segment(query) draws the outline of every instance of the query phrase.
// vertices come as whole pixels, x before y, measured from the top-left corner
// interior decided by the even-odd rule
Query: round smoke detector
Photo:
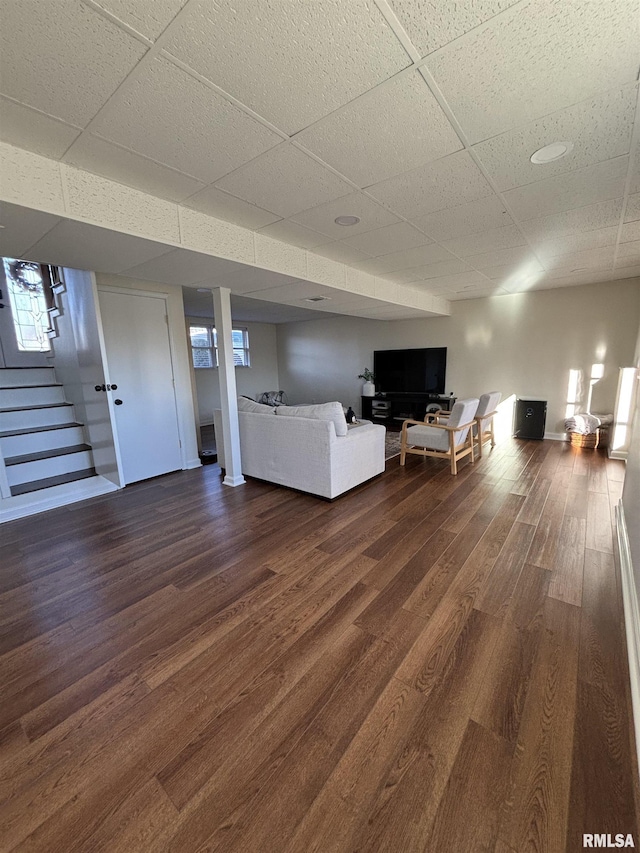
[[[568,154],[573,150],[573,143],[568,141],[555,142],[539,149],[531,155],[530,159],[533,164],[542,165],[553,162],[562,158]]]

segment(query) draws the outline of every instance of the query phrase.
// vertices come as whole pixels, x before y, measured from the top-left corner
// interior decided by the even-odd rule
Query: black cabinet
[[[383,396],[367,397],[361,397],[361,416],[365,419],[391,427],[395,426],[399,428],[404,420],[408,419],[423,420],[428,410],[437,409],[450,410],[456,401],[456,397],[425,394],[415,394],[403,393],[393,394],[389,393]]]
[[[543,439],[545,430],[546,419],[547,401],[524,398],[517,398],[516,403],[514,417],[514,436],[519,438],[534,439]]]

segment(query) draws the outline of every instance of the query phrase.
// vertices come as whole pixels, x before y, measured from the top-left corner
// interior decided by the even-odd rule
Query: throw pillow
[[[337,436],[344,436],[348,434],[347,425],[342,405],[338,402],[330,402],[326,403],[306,406],[291,407],[287,406],[279,406],[275,414],[288,416],[321,420],[329,420],[334,423],[335,431]]]

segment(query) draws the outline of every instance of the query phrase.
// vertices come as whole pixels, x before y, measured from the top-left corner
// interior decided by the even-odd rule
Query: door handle
[[[114,401],[115,405],[122,405],[123,401],[121,399],[117,399]]]
[[[99,392],[100,391],[105,391],[107,390],[105,385],[103,384],[101,385],[95,385],[95,391]]]
[[[118,386],[115,384],[111,384],[113,385],[107,385],[105,389],[109,391],[112,390],[116,391]]]

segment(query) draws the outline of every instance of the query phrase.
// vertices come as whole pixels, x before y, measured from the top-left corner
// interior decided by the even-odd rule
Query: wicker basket
[[[582,434],[573,432],[569,434],[570,438],[571,446],[586,449],[594,449],[598,447],[599,443],[599,430],[594,433]]]

